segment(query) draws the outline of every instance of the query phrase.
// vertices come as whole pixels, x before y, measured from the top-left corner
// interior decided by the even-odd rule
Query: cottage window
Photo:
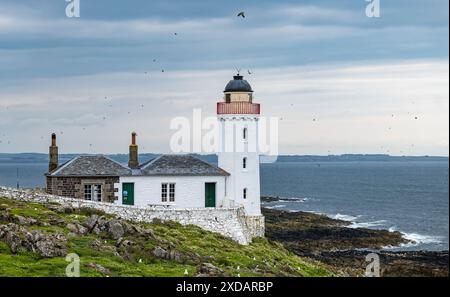
[[[173,183],[169,184],[169,200],[170,202],[174,202],[175,200],[175,185],[176,184]]]
[[[163,183],[161,186],[161,201],[163,202],[167,202],[167,185],[168,185],[167,183]]]
[[[161,201],[164,202],[175,202],[175,183],[162,183],[161,186]]]
[[[247,197],[247,188],[244,188],[243,191],[243,199],[246,199]]]
[[[84,187],[84,198],[85,200],[98,201],[102,201],[102,185],[98,184],[85,184]]]

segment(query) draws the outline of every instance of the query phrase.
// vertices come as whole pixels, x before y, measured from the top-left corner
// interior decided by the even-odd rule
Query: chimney
[[[51,145],[49,148],[49,172],[51,172],[57,168],[58,166],[58,148],[56,145],[56,135],[54,132],[51,136]]]
[[[132,142],[130,146],[129,147],[129,159],[128,166],[133,169],[138,167],[139,166],[138,155],[138,147],[136,144],[136,134],[134,131],[132,134]]]

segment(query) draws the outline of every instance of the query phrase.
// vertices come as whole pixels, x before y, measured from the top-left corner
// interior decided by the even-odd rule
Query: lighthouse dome
[[[247,81],[242,78],[244,77],[238,74],[239,75],[234,76],[232,81],[231,79],[228,84],[226,86],[224,91],[225,93],[230,92],[253,92],[251,86]]]

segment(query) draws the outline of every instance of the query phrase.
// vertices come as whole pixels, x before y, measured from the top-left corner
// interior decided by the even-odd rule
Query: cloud
[[[420,154],[431,153],[445,155],[448,150],[448,127],[448,108],[448,60],[421,60],[417,61],[387,61],[383,63],[370,63],[348,66],[341,64],[259,69],[255,74],[247,77],[255,90],[256,100],[261,103],[264,115],[281,117],[280,128],[280,152],[285,153],[347,153],[351,152],[398,153]],[[130,131],[137,129],[147,150],[167,152],[171,133],[169,126],[171,119],[178,116],[192,117],[192,108],[201,108],[204,116],[214,115],[216,102],[221,100],[221,92],[231,73],[225,69],[210,71],[176,71],[147,78],[144,73],[113,73],[63,78],[56,81],[49,79],[32,80],[18,88],[0,91],[0,97],[9,99],[8,103],[1,102],[2,123],[17,151],[44,151],[46,147],[46,135],[54,130],[64,132],[65,150],[73,152],[88,151],[114,152],[126,150],[126,143]],[[26,145],[18,141],[26,136],[29,141]],[[2,144],[0,151],[7,151],[9,146]],[[103,135],[99,139],[93,135]]]
[[[84,2],[82,19],[67,19],[63,13],[65,2],[56,5],[51,1],[25,1],[1,1],[0,10],[0,138],[10,140],[0,144],[0,151],[46,151],[49,132],[58,131],[65,151],[115,152],[126,151],[130,130],[137,130],[146,149],[153,151],[167,151],[170,134],[169,125],[171,118],[182,115],[190,116],[193,108],[202,108],[205,115],[213,115],[222,90],[235,68],[251,69],[254,74],[249,78],[266,115],[281,116],[281,153],[374,152],[448,154],[448,123],[448,14],[441,12],[442,2],[432,1],[426,5],[418,1],[408,1],[406,6],[391,2],[383,4],[383,17],[377,21],[364,16],[364,3],[318,0],[311,4],[294,4],[290,1],[258,1],[258,6],[248,2],[239,7],[248,13],[245,21],[236,17],[236,7],[232,2],[194,1],[138,1],[132,8],[123,2],[97,1]]]

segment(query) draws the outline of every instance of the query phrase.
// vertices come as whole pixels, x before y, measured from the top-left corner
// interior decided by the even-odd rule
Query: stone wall
[[[0,187],[0,197],[4,197],[17,200],[42,203],[58,203],[76,208],[84,208],[82,207],[97,209],[109,214],[112,214],[127,220],[141,222],[147,222],[151,223],[154,219],[159,219],[162,221],[175,221],[185,225],[191,224],[196,225],[206,230],[219,233],[236,241],[242,244],[249,244],[254,237],[260,237],[264,236],[264,216],[246,216],[245,211],[243,207],[231,208],[198,208],[170,209],[158,207],[148,207],[144,208],[140,207],[100,202],[87,201],[82,199],[70,198],[36,192],[31,190],[18,190],[10,188]]]
[[[102,185],[102,201],[107,202],[112,202],[116,199],[115,194],[114,184],[119,182],[119,177],[69,177],[51,176],[47,176],[47,181],[46,192],[50,194],[67,197],[82,199],[84,199],[84,184],[98,184]]]

